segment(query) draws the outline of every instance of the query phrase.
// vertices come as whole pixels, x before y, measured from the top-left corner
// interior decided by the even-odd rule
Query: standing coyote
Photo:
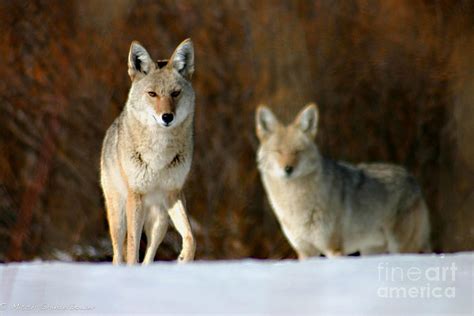
[[[429,232],[430,234],[428,211],[420,189],[414,178],[402,167],[383,163],[351,165],[347,163],[335,161],[322,157],[314,141],[318,125],[318,110],[315,104],[309,104],[289,126],[283,126],[266,106],[260,106],[256,113],[256,130],[260,143],[258,154],[258,165],[266,192],[275,213],[287,238],[301,260],[322,253],[329,257],[349,254],[358,251],[362,254],[430,251]]]
[[[132,81],[127,102],[123,111],[110,127],[105,135],[101,156],[101,183],[104,194],[113,248],[113,264],[122,263],[124,239],[127,235],[126,261],[129,265],[137,263],[141,234],[144,227],[148,242],[144,264],[152,263],[157,249],[168,229],[168,215],[182,238],[182,249],[178,261],[193,261],[195,250],[195,243],[185,209],[184,196],[180,193],[190,169],[193,151],[193,123],[195,96],[190,80],[194,70],[194,52],[191,40],[187,39],[178,46],[168,61],[154,62],[144,47],[134,40],[131,45],[128,60],[128,73]]]

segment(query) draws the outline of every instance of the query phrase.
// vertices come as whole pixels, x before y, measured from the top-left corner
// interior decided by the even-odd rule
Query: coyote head
[[[318,110],[316,104],[310,103],[299,113],[294,122],[287,126],[281,124],[269,108],[263,105],[259,106],[256,112],[256,132],[260,142],[260,146],[258,152],[258,166],[261,172],[276,177],[291,179],[307,175],[315,171],[318,165],[317,163],[320,157],[319,152],[314,142],[317,131],[318,115]]]
[[[157,125],[164,128],[170,128],[177,125],[194,112],[194,100],[195,96],[191,85],[190,80],[194,71],[194,53],[192,41],[188,38],[178,46],[172,55],[169,60],[162,60],[155,63],[152,59],[147,51],[142,45],[135,41],[131,45],[128,60],[128,72],[132,82],[129,94],[127,105],[133,114],[142,122],[148,125]]]

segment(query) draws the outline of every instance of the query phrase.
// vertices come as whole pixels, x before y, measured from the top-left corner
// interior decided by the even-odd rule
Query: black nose
[[[291,166],[285,166],[284,171],[285,169],[285,172],[288,176],[289,174],[290,176],[293,171],[295,169]]]
[[[165,124],[168,124],[172,122],[174,118],[174,115],[171,113],[166,113],[162,115],[162,119]]]

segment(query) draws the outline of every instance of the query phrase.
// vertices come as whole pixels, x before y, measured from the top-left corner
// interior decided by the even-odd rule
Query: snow
[[[157,262],[147,267],[115,267],[107,263],[96,264],[88,263],[37,262],[0,265],[0,314],[12,315],[27,314],[69,314],[76,315],[153,313],[158,314],[286,314],[290,315],[305,314],[331,315],[338,314],[367,315],[411,315],[415,314],[442,315],[474,315],[474,252],[445,255],[410,255],[354,257],[335,259],[316,258],[302,262],[289,260],[281,261],[253,260],[229,261],[199,261],[185,265],[166,262]]]

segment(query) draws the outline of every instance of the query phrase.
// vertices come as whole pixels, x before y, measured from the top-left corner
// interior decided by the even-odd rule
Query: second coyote
[[[374,253],[421,252],[430,250],[429,236],[430,232],[428,210],[419,187],[413,176],[402,167],[382,163],[353,165],[328,159],[321,155],[314,141],[318,126],[318,110],[315,104],[310,104],[300,113],[292,124],[285,126],[279,122],[270,109],[264,106],[259,107],[256,114],[256,129],[260,144],[258,151],[258,165],[266,192],[284,233],[300,259],[318,255],[322,253],[329,257],[359,252],[363,255]]]
[[[191,166],[193,147],[193,123],[195,95],[190,80],[194,70],[194,54],[192,42],[188,39],[179,45],[168,61],[154,62],[145,48],[137,42],[133,42],[130,48],[128,63],[128,72],[132,82],[127,102],[123,111],[107,131],[103,144],[101,158],[101,183],[105,198],[108,219],[113,248],[113,263],[118,264],[122,262],[124,255],[123,245],[126,237],[126,260],[128,264],[137,264],[140,239],[144,227],[147,237],[147,247],[144,264],[152,262],[158,247],[164,237],[168,227],[170,218],[182,238],[182,250],[179,256],[179,261],[194,260],[195,244],[185,209],[184,199],[181,191]]]

